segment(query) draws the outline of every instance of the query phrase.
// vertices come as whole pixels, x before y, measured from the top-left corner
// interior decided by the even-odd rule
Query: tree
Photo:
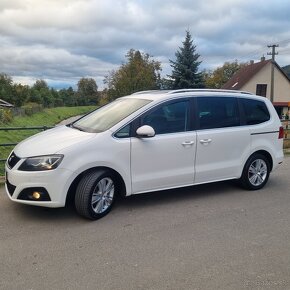
[[[220,88],[239,70],[244,66],[247,64],[245,63],[240,63],[239,64],[237,60],[233,62],[226,62],[222,65],[224,66],[219,67],[212,71],[205,72],[204,75],[205,84],[207,88],[219,89]]]
[[[22,106],[25,102],[29,100],[31,91],[29,86],[27,85],[18,84],[14,84],[13,87],[13,91],[15,98],[15,100],[14,105],[18,107]]]
[[[54,106],[54,98],[50,90],[46,81],[41,79],[37,80],[36,81],[32,87],[32,93],[30,99],[31,102],[35,102],[41,104],[45,107],[49,107]]]
[[[13,93],[13,81],[11,77],[6,74],[2,73],[0,75],[0,98],[10,103],[14,104],[15,100],[15,97]]]
[[[77,90],[78,100],[78,104],[81,105],[96,105],[98,101],[98,87],[95,80],[92,78],[84,78],[84,77],[79,80],[77,85],[78,89]]]
[[[288,78],[290,78],[290,65],[285,65],[287,66],[282,67],[283,71],[287,74]]]
[[[38,81],[37,79],[32,88],[39,91],[42,89],[46,90],[50,90],[49,89],[47,82],[45,80],[39,79]]]
[[[73,89],[74,88],[70,87],[66,89],[62,89],[57,93],[59,93],[59,97],[62,99],[62,103],[66,106],[75,106],[77,105],[76,94]]]
[[[203,82],[202,74],[198,72],[199,65],[202,63],[198,60],[200,56],[196,51],[196,47],[193,42],[190,32],[186,30],[186,35],[184,43],[182,42],[183,46],[179,48],[179,50],[175,53],[176,61],[170,60],[171,66],[173,68],[172,75],[168,77],[170,77],[171,89],[193,88],[200,88],[204,87]]]
[[[160,76],[161,66],[160,62],[152,59],[150,55],[146,53],[142,53],[138,50],[130,49],[126,55],[127,62],[121,65],[119,69],[115,71],[111,71],[105,78],[104,82],[108,87],[108,94],[110,99],[113,99],[117,97],[131,94],[138,91],[147,90],[160,89]]]

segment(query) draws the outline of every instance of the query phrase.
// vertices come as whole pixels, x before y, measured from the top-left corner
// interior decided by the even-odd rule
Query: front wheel
[[[114,176],[110,172],[106,170],[99,170],[97,171],[93,171],[86,173],[80,181],[78,185],[76,190],[75,201],[75,206],[77,211],[80,215],[85,217],[91,219],[95,220],[101,218],[110,212],[115,200],[116,194],[116,184]]]
[[[250,190],[254,190],[261,189],[267,182],[269,177],[270,171],[270,165],[268,160],[264,155],[260,154],[253,154],[248,160],[245,165],[240,181],[243,187]]]

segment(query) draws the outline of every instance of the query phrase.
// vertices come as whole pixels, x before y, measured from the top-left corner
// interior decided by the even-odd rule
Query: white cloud
[[[162,0],[57,0],[0,0],[0,55],[1,71],[9,74],[19,80],[28,83],[37,78],[49,79],[51,84],[58,83],[75,83],[80,76],[89,76],[97,79],[99,86],[102,86],[102,79],[107,72],[121,63],[124,59],[124,54],[131,48],[139,49],[148,53],[162,61],[164,74],[168,74],[170,70],[168,59],[174,59],[174,54],[184,37],[186,29],[190,29],[199,53],[203,59],[202,68],[212,68],[225,62],[233,60],[246,61],[252,58],[258,59],[262,54],[266,54],[268,44],[290,39],[290,33],[288,29],[290,22],[289,13],[290,3],[282,0],[257,1],[245,0],[218,0],[214,1],[170,0],[166,1],[166,6]],[[282,65],[289,64],[290,41],[284,42],[277,60]]]

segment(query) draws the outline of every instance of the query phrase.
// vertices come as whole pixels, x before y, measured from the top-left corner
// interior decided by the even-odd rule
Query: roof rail
[[[140,91],[130,94],[133,95],[145,94],[160,93],[167,93],[171,91],[169,90],[146,90],[144,91]]]
[[[177,89],[179,90],[174,90],[168,91],[168,94],[184,93],[189,92],[217,92],[232,93],[247,94],[252,95],[252,93],[244,91],[233,90],[215,89]]]

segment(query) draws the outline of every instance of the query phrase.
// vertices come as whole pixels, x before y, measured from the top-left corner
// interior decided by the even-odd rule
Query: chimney
[[[265,61],[265,57],[264,54],[261,58],[261,62]]]
[[[253,65],[254,64],[254,60],[250,60],[250,65]]]

